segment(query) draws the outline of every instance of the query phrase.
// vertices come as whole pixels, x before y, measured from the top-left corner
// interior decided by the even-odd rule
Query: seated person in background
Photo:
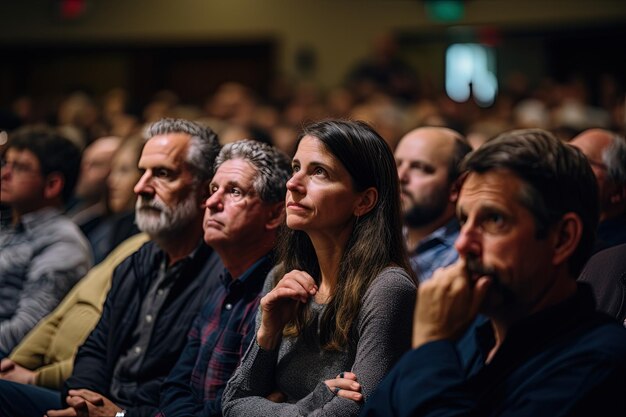
[[[8,357],[0,362],[0,379],[26,384],[31,384],[57,390],[61,389],[63,383],[71,374],[76,351],[93,329],[100,318],[104,301],[111,283],[114,268],[122,261],[138,249],[149,237],[145,234],[140,234],[123,243],[102,262],[92,268],[68,294],[54,311],[46,317],[24,337]]]
[[[410,264],[421,282],[427,280],[437,268],[447,266],[459,259],[454,244],[459,232],[459,225],[455,215],[455,207],[458,196],[458,186],[459,166],[465,155],[471,151],[470,146],[460,134],[448,128],[436,127],[422,127],[407,133],[400,141],[395,151],[395,156],[401,187],[401,197],[407,246],[410,253]]]
[[[596,253],[589,259],[579,277],[579,281],[588,283],[592,287],[598,310],[606,313],[614,317],[626,327],[626,243],[605,249]]]
[[[219,285],[219,275],[223,268],[218,256],[203,241],[201,204],[206,199],[209,183],[212,177],[214,160],[219,150],[216,135],[209,129],[184,120],[164,119],[151,125],[147,131],[148,138],[138,164],[144,174],[134,188],[138,196],[136,215],[139,228],[150,236],[151,240],[119,265],[115,270],[99,322],[78,351],[71,377],[65,382],[61,394],[34,386],[0,381],[0,408],[12,416],[70,416],[78,414],[113,415],[125,408],[141,414],[141,408],[158,406],[160,386],[179,356],[185,344],[185,338],[193,319],[210,293]],[[90,395],[93,402],[84,402],[74,408],[65,404],[68,399],[77,394]]]
[[[433,278],[420,286],[414,319],[413,345],[416,349],[404,356],[364,407],[363,416],[623,416],[626,404],[626,330],[610,317],[596,311],[590,287],[575,280],[591,252],[598,218],[597,187],[591,168],[582,153],[541,129],[510,131],[483,145],[463,162],[468,174],[461,188],[457,208],[461,229],[456,245],[461,258],[453,265],[435,272]]]
[[[44,128],[22,130],[13,134],[2,160],[0,201],[11,206],[12,214],[12,224],[9,228],[0,230],[0,358],[4,358],[37,323],[43,317],[52,311],[71,288],[88,270],[92,264],[89,244],[77,226],[61,213],[61,208],[73,192],[80,166],[80,151],[71,141]]]
[[[124,140],[114,155],[111,164],[111,171],[106,181],[107,187],[107,210],[108,214],[92,231],[90,239],[94,253],[96,263],[103,259],[117,246],[122,242],[139,231],[135,223],[135,212],[136,196],[133,190],[134,186],[141,176],[141,172],[138,168],[138,163],[145,141],[142,137],[136,136]]]
[[[114,268],[122,261],[138,249],[148,238],[147,233],[123,242],[102,262],[91,269],[88,273],[71,291],[57,308],[37,325],[0,364],[0,378],[16,382],[36,385],[53,389],[59,389],[72,372],[74,357],[78,348],[93,329],[100,317],[104,301],[110,286]],[[114,156],[109,181],[109,205],[113,213],[120,213],[120,220],[109,225],[112,229],[109,234],[122,236],[135,229],[134,220],[134,209],[136,198],[133,188],[140,176],[137,165],[144,142],[144,138],[139,137],[125,140]]]
[[[264,292],[270,291],[262,299],[255,338],[223,394],[223,411],[226,416],[354,416],[389,369],[410,346],[411,316],[416,292],[401,234],[399,190],[398,178],[392,153],[383,139],[367,125],[361,122],[326,121],[314,124],[305,129],[292,162],[293,175],[287,183],[285,236],[281,240],[277,269],[268,277]]]
[[[599,187],[600,223],[598,227],[596,244],[594,252],[613,246],[626,243],[626,139],[612,132],[601,129],[589,129],[573,138],[570,144],[578,148],[584,153],[592,167]]]
[[[254,336],[255,318],[264,282],[275,261],[273,252],[277,231],[284,221],[285,184],[291,171],[290,160],[283,154],[268,145],[248,140],[244,140],[225,145],[216,161],[216,171],[210,186],[210,195],[205,204],[204,239],[219,255],[225,267],[221,285],[211,294],[193,326],[183,353],[161,389],[161,416],[220,416],[222,391]]]
[[[83,150],[82,155],[80,172],[74,192],[73,198],[66,212],[67,216],[79,226],[88,239],[92,244],[91,233],[108,214],[106,181],[110,171],[113,156],[121,143],[121,139],[117,137],[103,137],[95,140]],[[99,263],[100,259],[94,263]]]

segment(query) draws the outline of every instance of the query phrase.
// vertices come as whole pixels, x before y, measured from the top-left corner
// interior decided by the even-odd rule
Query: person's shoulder
[[[601,313],[597,313],[597,324],[588,327],[578,335],[572,346],[584,350],[597,352],[601,356],[605,356],[616,357],[626,364],[626,328],[611,317]]]
[[[380,271],[373,283],[372,286],[400,286],[415,289],[415,284],[411,278],[409,273],[403,268],[396,266],[389,266]]]
[[[79,241],[86,244],[87,242],[85,236],[78,225],[75,224],[70,218],[65,215],[55,211],[50,211],[49,216],[39,226],[41,229],[49,239],[63,240],[68,242],[75,241]]]
[[[399,293],[405,293],[410,295],[414,294],[416,290],[416,286],[409,274],[405,269],[395,266],[390,266],[381,270],[368,289],[366,293],[366,297],[375,297],[378,299],[381,297],[394,297]]]
[[[140,243],[142,239],[141,235],[134,237],[132,241],[128,242],[128,246],[120,248],[123,251],[134,245],[140,245],[137,249],[133,251],[121,260],[120,261],[115,268],[115,274],[127,274],[129,269],[139,268],[142,270],[151,266],[154,264],[154,258],[162,251],[158,245],[154,241],[150,240]]]

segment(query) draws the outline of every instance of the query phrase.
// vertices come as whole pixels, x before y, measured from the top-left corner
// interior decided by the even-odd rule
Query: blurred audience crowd
[[[373,64],[362,64],[351,71],[343,85],[325,90],[310,81],[291,81],[284,77],[270,81],[266,94],[260,94],[237,82],[224,82],[201,104],[183,102],[174,91],[159,91],[144,105],[123,88],[115,88],[99,96],[82,91],[73,91],[61,97],[40,99],[34,96],[23,95],[15,99],[8,109],[0,109],[0,129],[10,131],[20,126],[43,123],[58,126],[62,133],[84,148],[98,138],[110,136],[124,138],[137,134],[143,126],[165,117],[183,118],[209,125],[217,132],[223,145],[242,137],[253,137],[260,141],[269,142],[289,154],[293,154],[297,133],[306,124],[326,118],[346,118],[368,121],[394,149],[400,138],[411,129],[423,126],[446,126],[466,135],[473,147],[509,129],[535,127],[548,130],[566,142],[585,129],[595,127],[607,129],[624,134],[626,115],[624,85],[608,74],[593,89],[580,78],[573,77],[564,83],[546,78],[534,86],[522,73],[513,73],[503,81],[493,106],[482,108],[471,100],[463,103],[454,102],[442,91],[437,91],[428,80],[408,76],[405,68],[383,67],[387,71],[401,71],[401,81],[380,77],[381,69],[372,69]]]

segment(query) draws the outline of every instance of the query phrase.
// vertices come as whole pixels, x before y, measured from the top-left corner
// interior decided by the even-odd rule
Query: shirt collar
[[[22,215],[20,219],[20,223],[26,232],[27,231],[31,230],[39,225],[43,224],[61,215],[61,211],[54,207],[45,207],[45,208]]]
[[[250,278],[255,270],[270,259],[272,253],[268,253],[259,259],[244,272],[241,276],[234,280],[233,280],[232,276],[229,271],[225,267],[223,272],[220,276],[220,279],[225,288],[230,289],[241,287],[246,287],[251,279]]]
[[[417,245],[416,252],[419,252],[433,246],[433,244],[443,244],[450,247],[453,246],[458,234],[460,226],[458,221],[454,216],[451,220],[421,240]]]
[[[579,325],[585,317],[595,310],[595,304],[591,288],[588,284],[578,282],[576,293],[562,302],[528,316],[511,326],[507,333],[505,341],[507,345],[512,345],[526,346],[529,340],[538,341],[549,338],[573,326]],[[490,320],[481,316],[476,322],[476,343],[483,355],[487,354],[492,348],[495,341],[494,331]]]

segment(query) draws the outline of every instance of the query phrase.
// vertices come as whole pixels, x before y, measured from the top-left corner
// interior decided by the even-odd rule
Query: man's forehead
[[[238,158],[236,159],[231,159],[223,162],[218,168],[213,178],[212,183],[216,184],[219,183],[237,183],[241,185],[251,185],[257,173],[256,168],[249,162],[243,159]]]
[[[23,163],[29,163],[34,164],[38,166],[40,162],[36,154],[29,150],[25,148],[21,149],[13,147],[7,149],[5,156],[6,159],[18,160]]]
[[[147,141],[142,153],[142,159],[159,159],[168,160],[172,162],[181,162],[184,158],[188,149],[190,140],[189,135],[180,133],[173,133],[171,134],[167,134],[154,136]]]
[[[519,192],[523,184],[522,180],[515,174],[508,170],[498,169],[482,173],[472,172],[468,173],[461,186],[458,205],[461,206],[468,202],[473,203],[483,203],[489,200],[503,202],[509,204],[519,204],[518,201]]]
[[[396,149],[395,155],[396,159],[407,160],[417,160],[440,161],[444,162],[448,160],[452,152],[454,140],[453,137],[446,135],[436,131],[426,130],[422,132],[420,128],[420,131],[409,134],[403,138]]]
[[[583,133],[574,138],[570,143],[573,146],[578,148],[586,155],[600,155],[602,151],[610,145],[613,139],[609,133],[598,129],[593,129]]]

